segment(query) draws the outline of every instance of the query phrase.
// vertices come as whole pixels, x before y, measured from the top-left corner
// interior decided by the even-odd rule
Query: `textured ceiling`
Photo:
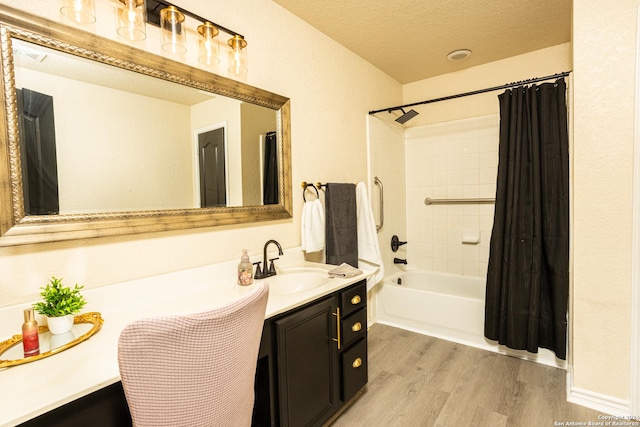
[[[346,0],[272,0],[380,69],[402,84],[408,83],[510,57],[570,41],[571,17],[571,0]],[[461,61],[453,62],[446,59],[447,54],[457,49],[469,49],[473,52],[471,56]]]

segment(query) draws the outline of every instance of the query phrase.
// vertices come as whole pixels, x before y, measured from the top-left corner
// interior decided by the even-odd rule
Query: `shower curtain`
[[[277,136],[276,132],[267,132],[265,139],[264,153],[263,190],[263,204],[277,204],[279,200],[278,179]]]
[[[495,210],[487,277],[485,316],[485,336],[511,348],[537,353],[539,348],[551,349],[559,359],[566,360],[569,238],[569,176],[567,116],[565,94],[567,88],[563,78],[555,82],[508,90],[499,96],[500,108],[500,125],[499,158]]]

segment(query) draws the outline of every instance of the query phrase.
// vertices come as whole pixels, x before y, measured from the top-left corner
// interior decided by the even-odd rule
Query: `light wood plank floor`
[[[554,422],[581,421],[598,421],[599,412],[566,402],[566,371],[454,343],[376,323],[369,331],[369,382],[363,394],[330,426],[335,427],[361,426],[374,427],[379,426],[420,427],[424,426],[465,427],[491,426],[525,427],[554,426]]]

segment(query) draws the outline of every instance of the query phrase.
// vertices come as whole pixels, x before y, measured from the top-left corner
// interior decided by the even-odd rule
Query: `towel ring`
[[[315,190],[317,198],[319,199],[319,193],[317,188],[312,184],[303,183],[303,199],[305,203],[306,201],[306,192],[309,187],[313,188]]]

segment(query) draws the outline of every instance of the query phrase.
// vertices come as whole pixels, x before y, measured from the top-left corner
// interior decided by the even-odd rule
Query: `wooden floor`
[[[360,426],[397,426],[408,427],[421,426],[472,427],[487,426],[531,427],[560,425],[578,421],[598,421],[599,412],[566,402],[566,371],[466,346],[375,323],[369,331],[369,382],[361,396],[333,423],[331,427]]]

